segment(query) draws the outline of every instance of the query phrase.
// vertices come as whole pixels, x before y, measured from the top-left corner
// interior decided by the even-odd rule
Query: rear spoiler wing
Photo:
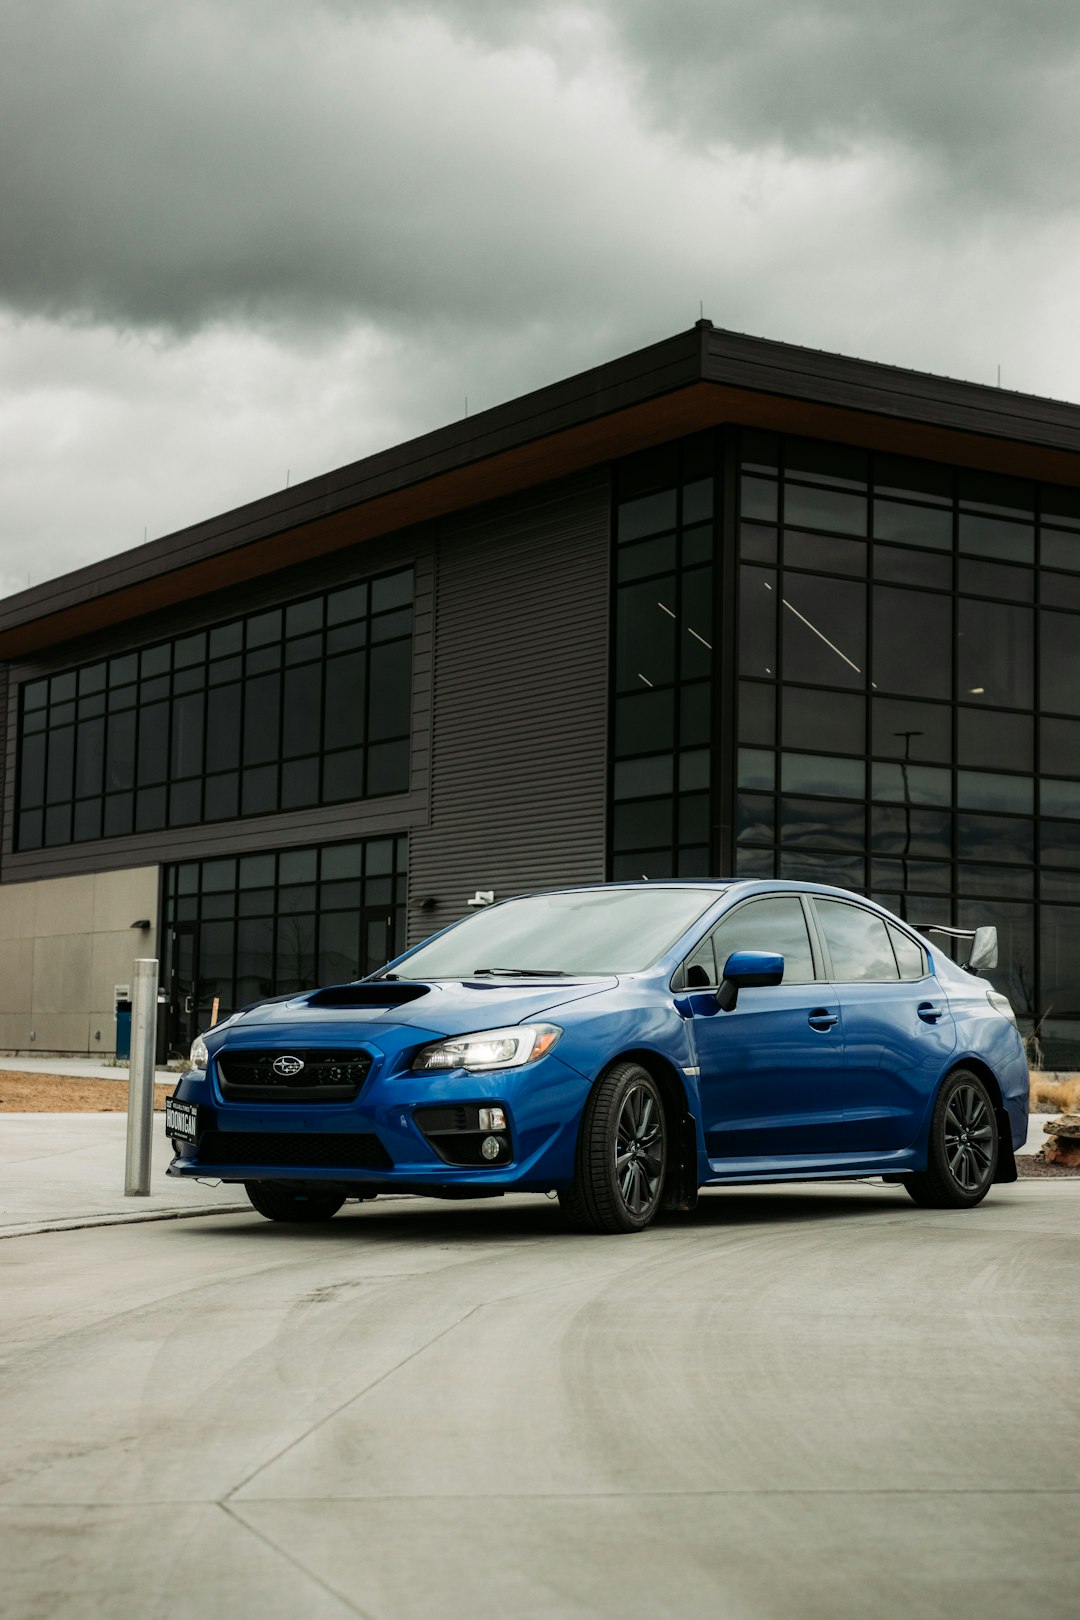
[[[928,935],[939,934],[960,942],[969,941],[970,945],[966,959],[958,961],[960,965],[973,973],[997,967],[998,961],[998,945],[997,928],[991,924],[967,930],[931,924],[922,931]]]

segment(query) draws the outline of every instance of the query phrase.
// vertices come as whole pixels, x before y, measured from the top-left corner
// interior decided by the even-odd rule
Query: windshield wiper
[[[509,967],[483,967],[473,971],[473,977],[484,976],[504,976],[532,978],[564,977],[569,975],[563,970],[545,969],[532,969]]]

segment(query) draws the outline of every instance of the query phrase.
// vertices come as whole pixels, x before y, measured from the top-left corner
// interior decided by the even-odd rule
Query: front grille
[[[217,1057],[217,1074],[222,1095],[232,1101],[321,1103],[351,1101],[356,1098],[371,1067],[372,1059],[368,1052],[357,1048],[342,1050],[282,1048],[268,1050],[226,1047]],[[294,1076],[275,1073],[275,1060],[296,1059],[302,1066]]]
[[[239,1165],[341,1169],[392,1169],[392,1161],[378,1137],[371,1133],[241,1132],[212,1130],[200,1137],[198,1156],[200,1162],[209,1165]]]

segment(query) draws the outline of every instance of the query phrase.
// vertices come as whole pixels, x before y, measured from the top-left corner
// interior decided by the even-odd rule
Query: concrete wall
[[[158,934],[158,868],[154,866],[0,886],[0,1052],[111,1053],[114,1049],[113,989],[117,983],[130,983],[133,958],[155,954]],[[132,930],[132,921],[149,918],[150,931]]]

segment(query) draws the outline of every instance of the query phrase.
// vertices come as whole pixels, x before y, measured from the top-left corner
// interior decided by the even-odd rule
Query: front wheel
[[[305,1224],[325,1222],[331,1219],[346,1201],[343,1195],[322,1191],[316,1187],[306,1188],[293,1188],[270,1182],[246,1182],[245,1190],[252,1205],[257,1212],[269,1220]]]
[[[660,1090],[652,1076],[636,1062],[624,1061],[613,1064],[598,1080],[586,1103],[578,1145],[574,1181],[568,1192],[559,1192],[560,1203],[570,1223],[581,1229],[609,1234],[641,1231],[651,1223],[660,1205],[667,1163],[667,1125]]]
[[[994,1107],[984,1082],[973,1072],[960,1069],[945,1079],[936,1102],[929,1135],[927,1171],[904,1178],[907,1193],[919,1206],[935,1208],[970,1208],[980,1203],[990,1189],[996,1173],[999,1147],[998,1126]]]

